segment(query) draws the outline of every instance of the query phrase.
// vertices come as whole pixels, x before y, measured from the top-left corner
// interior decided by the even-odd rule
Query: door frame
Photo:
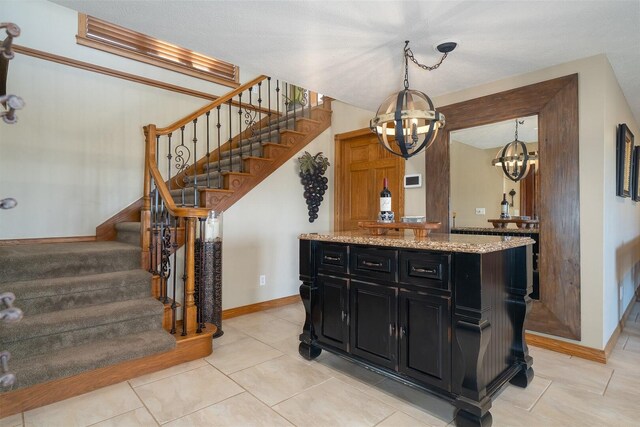
[[[340,200],[344,197],[341,185],[338,184],[338,177],[340,177],[345,166],[342,156],[341,144],[345,141],[354,138],[370,135],[374,135],[369,127],[338,134],[334,135],[334,164],[335,164],[333,180],[334,184],[334,213],[333,230],[335,231],[339,230],[339,225],[341,221],[341,205]],[[401,208],[401,212],[398,212],[397,218],[404,214],[404,207],[405,203],[404,194],[404,186],[401,184],[401,194],[398,195],[399,205]],[[405,162],[403,162],[402,176],[404,177],[405,168]]]

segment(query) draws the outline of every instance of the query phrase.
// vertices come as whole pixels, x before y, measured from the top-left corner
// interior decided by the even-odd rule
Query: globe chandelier
[[[497,153],[496,157],[492,162],[492,166],[501,167],[506,177],[515,182],[522,180],[528,175],[530,169],[530,165],[538,158],[537,154],[528,152],[525,143],[518,139],[518,125],[524,124],[524,120],[520,121],[515,119],[515,133],[514,140],[508,143]]]
[[[433,103],[429,97],[421,91],[409,89],[408,64],[410,60],[424,70],[431,71],[439,67],[450,52],[456,48],[457,42],[447,42],[437,45],[436,49],[443,54],[439,62],[432,66],[421,64],[416,60],[413,53],[409,47],[409,41],[405,41],[404,54],[405,69],[404,80],[404,89],[390,96],[382,102],[375,117],[370,121],[370,128],[377,136],[380,143],[385,149],[393,154],[407,159],[427,148],[435,141],[439,129],[445,126],[445,119],[444,115],[435,110]]]

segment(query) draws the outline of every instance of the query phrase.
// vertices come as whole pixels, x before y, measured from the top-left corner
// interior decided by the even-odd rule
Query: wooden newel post
[[[186,325],[186,330],[187,334],[194,332],[197,328],[197,311],[194,298],[195,288],[195,270],[196,218],[190,217],[186,219],[186,233],[185,256],[185,273],[186,278],[185,283],[185,304],[183,316],[183,321]]]
[[[141,212],[141,268],[147,270],[151,270],[150,248],[152,230],[151,229],[151,177],[149,164],[156,161],[156,147],[155,143],[156,135],[156,126],[152,124],[144,127],[145,141],[144,178],[143,179],[143,206]]]

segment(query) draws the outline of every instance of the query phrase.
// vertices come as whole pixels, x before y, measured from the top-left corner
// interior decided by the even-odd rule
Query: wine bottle
[[[385,177],[383,180],[383,189],[380,194],[380,220],[387,222],[391,222],[395,219],[392,211],[392,196],[390,191],[388,188],[388,179]]]
[[[509,218],[509,204],[506,198],[506,193],[503,193],[503,199],[501,203],[501,213],[500,217],[503,218]]]

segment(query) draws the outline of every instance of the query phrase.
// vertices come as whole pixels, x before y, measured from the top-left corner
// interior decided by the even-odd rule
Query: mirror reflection
[[[538,149],[538,116],[534,115],[450,132],[450,171],[451,175],[450,204],[451,228],[469,227],[480,228],[494,228],[489,220],[501,218],[501,202],[506,199],[508,206],[508,214],[511,219],[538,219],[539,196],[537,191],[539,178]],[[495,159],[500,157],[505,146],[516,139],[516,119],[518,123],[517,132],[517,140],[524,142],[528,153],[537,158],[529,160],[530,166],[527,176],[516,182],[506,176],[500,163]],[[516,228],[516,224],[507,224],[507,228]]]

